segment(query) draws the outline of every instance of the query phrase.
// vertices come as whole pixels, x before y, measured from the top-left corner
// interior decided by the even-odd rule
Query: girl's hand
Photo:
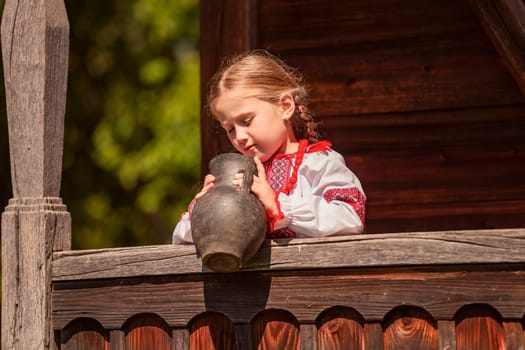
[[[203,187],[200,192],[195,195],[195,200],[199,199],[200,198],[208,191],[214,186],[215,178],[213,175],[209,174],[205,176],[204,183]]]
[[[259,199],[265,208],[265,209],[270,215],[277,216],[279,212],[275,199],[275,194],[269,183],[267,182],[265,170],[263,165],[259,158],[255,157],[254,156],[254,160],[257,167],[258,172],[258,176],[253,175],[253,180],[251,188],[251,192]],[[240,186],[242,182],[243,177],[243,173],[237,173],[233,181],[233,185]]]

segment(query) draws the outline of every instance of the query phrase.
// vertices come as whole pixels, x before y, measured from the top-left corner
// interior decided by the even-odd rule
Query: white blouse
[[[346,165],[343,156],[330,148],[330,143],[325,141],[309,145],[302,139],[298,152],[293,154],[277,154],[265,163],[267,179],[276,194],[276,201],[280,208],[280,213],[277,217],[268,219],[270,228],[267,238],[317,237],[363,233],[364,228],[366,197],[358,178]],[[186,212],[182,216],[173,233],[173,244],[192,243],[191,230],[191,218],[190,213]]]

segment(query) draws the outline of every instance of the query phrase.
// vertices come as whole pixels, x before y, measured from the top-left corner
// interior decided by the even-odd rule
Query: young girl
[[[259,175],[254,177],[251,190],[260,200],[268,213],[269,227],[267,238],[315,237],[361,233],[364,227],[366,198],[358,178],[346,167],[343,157],[332,149],[329,141],[320,141],[317,126],[307,106],[308,95],[302,77],[278,58],[265,51],[258,50],[238,56],[232,59],[212,78],[207,102],[210,112],[226,132],[232,145],[241,153],[254,158]],[[183,214],[173,233],[173,243],[191,243],[191,203],[188,212]],[[206,175],[202,190],[195,197],[193,203],[213,187],[215,178],[211,175]],[[238,186],[242,181],[242,174],[238,174],[232,184]]]

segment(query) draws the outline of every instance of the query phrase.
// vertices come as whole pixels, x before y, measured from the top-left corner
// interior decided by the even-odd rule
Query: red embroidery
[[[307,149],[307,153],[321,152],[326,151],[330,149],[332,145],[331,142],[325,140],[323,141],[322,141],[309,145]]]
[[[289,177],[291,165],[291,159],[287,157],[281,157],[283,158],[274,159],[269,163],[270,167],[266,169],[267,179],[274,192],[276,193],[286,186]]]
[[[328,203],[335,200],[344,202],[350,205],[355,211],[364,225],[365,220],[365,201],[364,197],[361,192],[357,188],[353,187],[354,188],[336,188],[328,190],[324,193],[324,198]]]
[[[284,213],[282,213],[278,199],[280,193],[288,195],[295,186],[297,180],[299,169],[303,161],[304,153],[310,153],[326,151],[330,149],[331,145],[330,141],[322,141],[309,145],[307,140],[300,140],[298,151],[294,154],[278,154],[265,163],[265,168],[268,181],[276,195],[275,198],[279,211],[278,216],[273,216],[269,215],[269,221],[270,231],[267,235],[267,238],[294,238],[297,234],[288,228],[281,229],[273,231],[275,224],[284,217]]]

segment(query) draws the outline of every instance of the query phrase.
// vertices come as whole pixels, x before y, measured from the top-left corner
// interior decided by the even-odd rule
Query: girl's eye
[[[249,126],[253,118],[254,117],[251,117],[247,118],[242,121],[242,125],[245,126]]]
[[[232,134],[235,130],[235,128],[233,127],[228,129],[227,128],[227,133],[230,134]]]

